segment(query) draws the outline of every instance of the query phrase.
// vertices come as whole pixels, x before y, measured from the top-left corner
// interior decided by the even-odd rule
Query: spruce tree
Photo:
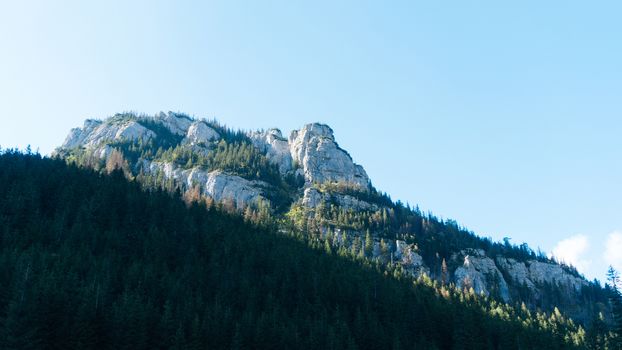
[[[622,292],[620,288],[621,281],[620,276],[617,270],[610,266],[607,273],[607,277],[611,288],[611,294],[610,298],[613,317],[613,321],[612,332],[614,335],[610,343],[611,347],[616,350],[622,349]]]
[[[373,253],[374,243],[370,230],[367,230],[366,232],[364,246],[364,252],[365,256],[370,257],[371,257]]]

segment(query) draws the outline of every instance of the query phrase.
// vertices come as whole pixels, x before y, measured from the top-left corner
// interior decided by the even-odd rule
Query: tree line
[[[0,347],[7,349],[197,349],[210,348],[391,349],[414,348],[437,349],[567,349],[588,347],[585,330],[558,313],[545,314],[516,309],[477,297],[470,292],[436,288],[433,281],[414,281],[394,276],[372,262],[327,252],[312,239],[295,232],[282,232],[248,223],[242,216],[197,203],[187,204],[180,194],[154,188],[147,191],[135,181],[129,180],[118,170],[108,175],[67,164],[63,161],[5,150],[0,157],[0,334]]]

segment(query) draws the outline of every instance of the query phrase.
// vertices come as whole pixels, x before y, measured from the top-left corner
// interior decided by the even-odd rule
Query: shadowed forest
[[[0,340],[0,347],[7,349],[201,349],[284,348],[315,349],[573,349],[618,346],[615,330],[598,321],[588,331],[556,312],[547,315],[507,306],[466,293],[440,291],[427,283],[394,277],[372,262],[344,257],[314,246],[298,235],[277,232],[269,225],[254,224],[214,206],[185,202],[180,194],[157,189],[146,190],[135,181],[128,181],[120,170],[107,175],[32,154],[4,151],[0,158]],[[620,304],[618,290],[612,300]]]

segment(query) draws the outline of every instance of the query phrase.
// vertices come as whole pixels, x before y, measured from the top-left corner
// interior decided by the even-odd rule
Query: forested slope
[[[118,170],[108,176],[51,159],[8,151],[0,156],[0,347],[7,349],[193,349],[211,348],[436,349],[543,349],[581,348],[586,344],[584,331],[557,312],[550,315],[532,313],[526,309],[515,310],[492,300],[412,281],[389,276],[384,269],[364,259],[357,260],[332,254],[329,249],[313,248],[307,238],[296,238],[247,223],[239,216],[195,204],[188,206],[180,197],[158,190],[145,192],[139,184],[129,181]]]
[[[180,191],[187,200],[200,201],[242,213],[247,220],[263,225],[272,224],[289,233],[301,233],[307,239],[344,257],[361,258],[383,263],[389,273],[400,276],[409,276],[413,279],[429,278],[439,285],[465,290],[518,307],[524,304],[532,312],[554,312],[557,307],[563,315],[587,326],[602,313],[608,322],[611,318],[608,294],[599,282],[587,280],[572,267],[555,261],[539,250],[535,251],[526,244],[511,244],[509,240],[499,242],[480,236],[454,221],[443,219],[392,199],[375,188],[361,165],[355,163],[351,155],[340,147],[330,126],[318,123],[311,123],[291,132],[287,138],[277,129],[250,131],[233,130],[214,120],[197,119],[181,113],[162,112],[152,116],[133,113],[120,113],[102,120],[87,119],[82,127],[72,129],[54,155],[70,163],[108,173],[115,169],[121,169],[127,178],[137,181],[146,188],[163,188],[170,192]]]

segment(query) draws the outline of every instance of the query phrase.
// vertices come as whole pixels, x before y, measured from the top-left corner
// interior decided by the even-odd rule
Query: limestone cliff
[[[293,131],[289,138],[289,143],[290,153],[294,161],[301,165],[302,171],[308,183],[312,183],[316,182],[321,183],[328,181],[349,183],[366,190],[369,185],[370,181],[363,167],[354,163],[350,155],[339,147],[334,138],[333,131],[329,126],[321,124],[309,124],[298,130]]]
[[[302,202],[311,207],[315,207],[321,203],[336,201],[339,205],[355,210],[377,210],[378,206],[348,195],[327,191],[320,193],[314,186],[327,182],[343,184],[366,192],[371,184],[363,167],[354,163],[350,155],[338,146],[331,128],[326,125],[314,123],[293,131],[287,140],[278,129],[248,132],[246,138],[271,162],[277,166],[282,175],[302,175],[305,181]],[[133,141],[148,142],[152,140],[156,141],[167,136],[162,133],[162,127],[172,135],[179,137],[178,145],[201,155],[208,155],[211,146],[223,138],[216,129],[204,120],[194,120],[182,114],[170,112],[160,113],[153,117],[139,117],[131,115],[117,115],[103,121],[87,120],[82,128],[73,129],[57,152],[66,153],[79,149],[90,153],[102,159],[106,159],[116,144]],[[211,190],[205,187],[206,181],[199,181],[204,194],[218,200],[233,200],[240,206],[253,204],[267,186],[261,182],[254,182],[232,174],[227,178],[228,188],[243,190],[244,194],[240,195],[234,190],[220,191],[221,187]],[[192,185],[198,176],[204,177],[209,173],[220,169],[184,169],[184,165],[151,158],[136,162],[133,168],[134,172],[154,173],[158,169],[166,177],[188,186]],[[228,173],[221,171],[218,177],[223,178]],[[154,124],[161,128],[152,129]]]

